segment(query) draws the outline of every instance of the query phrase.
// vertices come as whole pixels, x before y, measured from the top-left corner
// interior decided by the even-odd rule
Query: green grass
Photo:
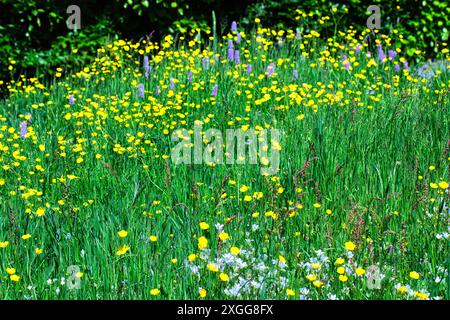
[[[449,231],[449,188],[432,188],[430,184],[449,181],[449,104],[450,79],[448,69],[423,82],[413,68],[395,73],[393,61],[379,62],[375,53],[373,66],[365,53],[351,54],[364,37],[348,34],[337,39],[335,46],[306,33],[301,40],[289,35],[282,46],[264,30],[259,30],[261,43],[252,32],[240,43],[241,65],[227,61],[227,40],[222,41],[215,52],[206,44],[197,44],[190,50],[184,40],[162,51],[161,60],[154,58],[160,50],[148,48],[147,53],[129,43],[116,42],[99,51],[99,58],[90,68],[75,74],[63,69],[64,77],[42,89],[26,80],[10,85],[11,96],[0,104],[0,242],[9,241],[0,251],[0,298],[8,299],[198,299],[200,287],[206,289],[206,299],[246,298],[251,299],[299,299],[308,288],[307,297],[314,299],[393,299],[435,298],[449,299],[449,239],[437,239],[437,235]],[[204,121],[203,128],[220,129],[260,126],[281,129],[280,170],[276,176],[261,176],[259,165],[173,165],[170,156],[172,131],[180,128],[193,129],[194,120]],[[61,280],[70,278],[66,268],[77,264],[84,275],[80,278],[81,289],[70,290]],[[380,289],[368,289],[366,275],[371,265],[377,265],[385,276]],[[33,115],[26,138],[19,138],[20,124],[27,113]],[[153,68],[147,80],[141,66],[143,54],[149,54]],[[343,257],[347,282],[340,281],[335,260]],[[203,55],[221,54],[206,70],[202,68]],[[241,289],[238,296],[229,295],[237,281],[248,284],[249,290]],[[221,241],[216,226],[221,223],[231,239]],[[342,53],[351,59],[352,70],[346,70],[341,60]],[[275,74],[269,78],[265,74],[269,62],[275,62]],[[397,284],[410,285],[412,292],[404,294],[395,288]],[[356,245],[350,260],[344,244],[350,241]],[[145,84],[145,99],[138,98],[137,83]],[[208,241],[207,249],[198,249],[198,239],[203,235]],[[12,281],[6,270],[13,266],[20,281]],[[255,192],[263,192],[262,199],[242,200]],[[118,247],[125,244],[131,248],[124,255],[117,255]],[[236,259],[229,255],[231,246],[241,249]],[[169,89],[169,78],[179,79],[173,91]],[[219,86],[217,99],[210,96],[215,83]],[[219,273],[207,269],[210,262],[219,266]],[[359,276],[354,273],[357,267],[364,268],[366,274]],[[229,282],[220,281],[220,272],[229,275]],[[324,283],[313,282],[306,277],[313,274]],[[188,70],[194,70],[193,83],[188,82]],[[317,269],[303,263],[318,261],[320,265]],[[201,230],[199,222],[209,223],[209,230]],[[253,73],[246,75],[247,63],[252,63]],[[117,232],[123,229],[129,234],[121,239]],[[291,80],[293,69],[298,70],[298,79]],[[159,295],[151,296],[150,289],[160,289]],[[410,277],[412,270],[420,274],[417,280]],[[69,95],[75,96],[75,105],[69,105]],[[266,94],[271,96],[266,102],[257,103]],[[378,37],[387,51],[386,38]],[[39,208],[45,209],[45,215],[38,217]],[[293,290],[294,296],[287,296],[287,289]],[[23,234],[30,234],[31,238],[22,240]],[[149,241],[151,235],[157,236],[157,241]],[[249,191],[239,191],[244,184]],[[330,52],[329,58],[319,52]],[[162,93],[155,95],[157,85]]]

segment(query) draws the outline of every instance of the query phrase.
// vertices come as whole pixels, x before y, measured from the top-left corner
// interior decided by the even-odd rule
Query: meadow
[[[23,77],[8,84],[9,96],[0,102],[0,299],[435,299],[449,299],[450,167],[450,56],[446,44],[442,44],[439,60],[415,65],[405,59],[395,31],[388,35],[367,30],[359,34],[351,28],[326,40],[316,31],[276,30],[262,27],[257,19],[257,29],[247,33],[235,26],[221,39],[212,32],[199,36],[195,30],[175,37],[167,36],[159,43],[144,40],[140,42],[114,41],[98,49],[98,58],[81,70],[66,70],[63,64],[50,84]],[[279,142],[269,137],[271,151],[281,154],[277,173],[261,175],[262,164],[208,163],[174,164],[171,157],[174,131],[184,129],[192,133],[195,123],[224,132],[228,129],[255,130],[258,134],[267,128],[281,131]],[[204,147],[211,142],[203,138]]]

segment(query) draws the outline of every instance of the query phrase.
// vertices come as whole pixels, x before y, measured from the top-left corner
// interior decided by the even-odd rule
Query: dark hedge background
[[[437,50],[436,44],[448,41],[450,24],[450,4],[448,0],[435,1],[417,0],[330,0],[228,0],[224,1],[208,0],[108,0],[91,1],[81,0],[60,1],[42,0],[0,0],[0,79],[7,80],[16,78],[22,73],[28,77],[36,75],[51,76],[57,66],[76,68],[86,63],[95,56],[96,48],[112,39],[121,38],[137,40],[149,35],[155,40],[168,33],[176,33],[186,29],[197,28],[205,30],[212,25],[212,12],[215,12],[218,33],[227,33],[232,20],[237,20],[242,28],[251,29],[255,17],[261,18],[263,25],[280,28],[295,28],[299,26],[299,22],[295,20],[296,9],[317,14],[308,21],[307,28],[312,28],[328,36],[337,31],[332,23],[319,25],[317,15],[330,15],[332,7],[338,7],[339,26],[346,27],[352,25],[361,30],[365,28],[368,15],[366,11],[369,5],[373,4],[381,6],[382,32],[389,33],[396,27],[403,36],[403,44],[410,55],[417,49],[425,50],[427,57],[433,57]],[[65,22],[69,16],[66,12],[67,7],[74,4],[81,8],[81,30],[75,33],[67,28]],[[80,48],[76,55],[72,53],[72,48]]]

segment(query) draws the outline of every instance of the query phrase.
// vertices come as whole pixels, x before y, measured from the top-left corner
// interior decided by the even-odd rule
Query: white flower
[[[216,225],[215,223],[215,227],[219,233],[223,232],[224,225],[219,223],[217,223]]]
[[[306,296],[307,295],[311,292],[310,291],[308,288],[300,288],[300,290],[299,290],[301,294]]]

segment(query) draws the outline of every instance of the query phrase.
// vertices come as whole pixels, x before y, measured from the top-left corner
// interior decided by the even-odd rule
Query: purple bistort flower
[[[390,60],[394,60],[397,54],[397,52],[393,50],[389,50],[388,52],[388,56]]]
[[[144,98],[145,95],[144,90],[144,85],[143,83],[139,83],[138,86],[138,97],[140,98]]]
[[[242,37],[240,33],[237,33],[236,43],[239,44],[241,43],[241,39]]]
[[[252,72],[252,65],[251,64],[247,64],[246,70],[247,72],[247,74],[251,74]]]
[[[25,138],[27,133],[28,133],[27,125],[27,121],[23,121],[25,122],[21,122],[20,127],[20,138]]]
[[[377,50],[378,52],[378,58],[381,63],[384,63],[384,59],[386,58],[385,54],[382,48],[381,44],[378,44]]]
[[[346,70],[350,70],[350,62],[346,56],[347,55],[343,55],[342,57],[342,61],[344,64],[344,68],[345,66]]]
[[[145,71],[145,76],[147,79],[150,71],[149,59],[148,56],[144,56],[143,61],[143,67]]]
[[[273,75],[275,71],[275,65],[272,63],[270,63],[266,70],[266,76],[269,77]]]
[[[214,97],[216,97],[218,92],[218,86],[219,85],[215,84],[212,91],[211,95]]]
[[[233,61],[234,59],[234,45],[232,40],[230,40],[232,39],[228,40],[228,59],[229,61]]]
[[[235,50],[234,55],[235,64],[237,65],[240,64],[240,54],[239,50]]]
[[[211,60],[207,57],[205,57],[202,59],[202,63],[203,69],[208,69],[210,61]]]
[[[233,32],[237,32],[237,23],[236,21],[232,21],[231,27],[231,31]]]

